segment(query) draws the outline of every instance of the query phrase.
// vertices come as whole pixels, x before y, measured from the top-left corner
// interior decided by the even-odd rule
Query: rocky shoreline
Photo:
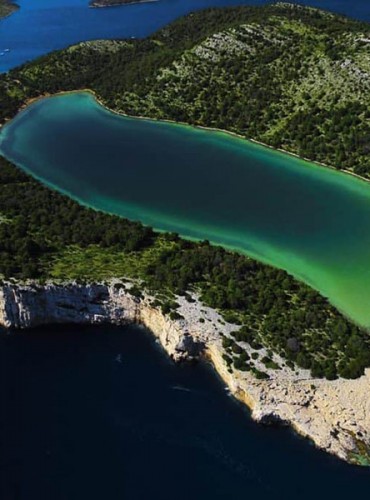
[[[201,357],[210,361],[235,397],[249,406],[254,420],[263,423],[279,423],[292,426],[298,433],[312,440],[316,446],[349,462],[364,465],[370,465],[370,399],[368,395],[370,384],[370,369],[361,379],[328,381],[324,379],[312,379],[308,371],[302,370],[294,372],[285,366],[280,370],[269,370],[269,380],[257,380],[252,373],[229,369],[223,357],[222,337],[239,327],[224,322],[217,312],[205,306],[194,296],[194,302],[189,302],[182,297],[176,299],[179,305],[178,311],[184,319],[169,319],[154,302],[155,298],[144,293],[141,299],[131,292],[132,283],[128,281],[113,280],[107,283],[81,284],[75,282],[58,284],[53,283],[39,284],[31,281],[26,284],[14,283],[3,283],[0,287],[0,325],[7,329],[25,329],[44,324],[93,324],[112,323],[117,325],[131,323],[142,324],[153,333],[170,356],[176,361]]]

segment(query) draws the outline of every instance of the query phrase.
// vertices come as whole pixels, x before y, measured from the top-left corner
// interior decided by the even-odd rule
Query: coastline
[[[40,284],[31,280],[26,283],[3,283],[0,287],[0,325],[10,331],[14,329],[26,329],[41,325],[54,324],[126,324],[130,323],[141,324],[150,330],[170,357],[175,361],[199,359],[210,362],[229,390],[231,395],[250,408],[252,418],[256,421],[265,424],[289,425],[300,435],[310,439],[317,447],[350,463],[361,465],[370,465],[370,401],[367,397],[370,380],[370,368],[360,379],[350,380],[340,379],[332,381],[312,378],[308,370],[293,371],[287,367],[277,370],[269,369],[269,380],[258,380],[249,372],[243,372],[228,368],[223,356],[222,337],[241,327],[230,323],[220,323],[218,312],[204,305],[197,295],[193,296],[194,302],[190,303],[183,297],[175,297],[179,304],[179,311],[184,319],[171,319],[152,303],[155,297],[145,291],[141,300],[130,293],[131,286],[141,285],[137,282],[126,280],[111,280],[106,283],[79,284],[72,282]]]
[[[190,127],[207,131],[211,131],[223,133],[250,143],[256,144],[263,147],[283,154],[292,156],[305,162],[313,164],[317,166],[324,167],[339,173],[341,172],[350,175],[367,183],[369,183],[370,179],[361,176],[347,169],[338,169],[331,165],[316,161],[306,157],[303,157],[296,153],[280,148],[276,148],[268,144],[258,140],[246,137],[236,132],[231,131],[214,127],[193,124],[186,122],[177,121],[169,119],[161,119],[138,115],[132,115],[112,109],[104,103],[104,100],[99,97],[96,92],[90,89],[82,89],[84,90],[68,91],[63,91],[46,97],[51,97],[54,95],[82,92],[86,92],[92,94],[95,100],[103,107],[112,113],[120,116],[156,122],[161,122]]]
[[[198,296],[194,295],[194,304],[187,304],[182,297],[177,297],[183,319],[172,319],[154,304],[155,296],[148,293],[141,282],[131,282],[143,292],[140,298],[130,293],[130,280],[114,278],[106,282],[95,283],[91,280],[81,284],[73,281],[43,283],[38,281],[19,282],[11,277],[9,283],[0,281],[0,331],[4,326],[10,334],[12,329],[27,329],[40,325],[55,324],[97,324],[110,323],[114,324],[135,323],[145,326],[169,356],[177,362],[196,359],[209,364],[224,383],[232,396],[251,409],[251,418],[263,424],[276,424],[289,426],[298,434],[312,441],[316,447],[349,463],[370,466],[370,403],[368,393],[370,385],[370,368],[366,370],[364,375],[354,380],[340,379],[336,380],[314,379],[306,369],[292,370],[287,368],[283,359],[279,370],[267,369],[270,380],[257,380],[251,372],[245,373],[227,365],[224,358],[225,352],[221,339],[240,327],[221,321],[217,311],[202,304]],[[315,173],[314,166],[327,168],[338,173],[349,174],[363,181],[370,182],[369,178],[354,173],[355,166],[341,170],[331,165],[312,160],[295,153],[247,137],[238,132],[168,119],[152,118],[147,114],[162,115],[162,109],[150,110],[150,106],[143,106],[144,116],[130,114],[110,108],[96,92],[90,89],[54,92],[29,99],[18,99],[19,109],[15,105],[13,112],[18,113],[40,100],[60,95],[86,92],[91,95],[90,104],[95,100],[103,111],[132,119],[149,121],[160,128],[160,122],[182,127],[178,133],[190,133],[189,127],[216,133],[215,141],[235,141],[235,147],[239,147],[238,140],[243,139],[246,148],[268,148],[282,155],[290,155],[297,158],[296,169],[308,167]],[[133,0],[120,4],[88,6],[97,8],[127,6],[131,4],[150,3],[159,0]],[[103,91],[108,102],[120,109],[128,109],[126,105],[112,99]],[[281,165],[289,162],[289,158],[276,156]],[[343,179],[343,184],[356,185],[349,180]],[[235,123],[230,123],[229,128],[236,130]],[[327,178],[341,179],[329,173]],[[266,369],[258,360],[256,366]],[[266,140],[271,141],[271,135],[265,134]],[[61,88],[77,86],[69,83]],[[26,91],[20,94],[31,93],[26,84]],[[287,147],[291,146],[290,141],[284,141]],[[302,311],[310,311],[306,304]],[[140,12],[150,8],[140,7]],[[30,190],[26,183],[24,192]],[[315,155],[315,148],[308,153]],[[4,119],[4,125],[12,120]],[[12,15],[16,9],[5,16]],[[122,276],[116,272],[113,276]]]
[[[8,18],[10,16],[16,12],[20,9],[20,6],[16,3],[11,0],[5,0],[2,5],[5,7],[8,7],[8,12],[2,15],[0,15],[0,22],[4,19]]]
[[[193,305],[185,304],[183,297],[176,298],[181,305],[180,313],[186,320],[171,320],[151,304],[154,298],[144,292],[145,299],[141,300],[115,288],[113,284],[90,284],[82,286],[72,282],[60,285],[50,284],[43,286],[32,282],[27,285],[11,284],[0,286],[0,324],[9,329],[28,328],[42,324],[60,323],[97,324],[108,322],[120,324],[127,321],[143,324],[157,337],[168,354],[177,361],[188,358],[188,354],[177,347],[187,339],[191,338],[194,344],[205,344],[202,359],[208,360],[227,386],[231,394],[251,409],[253,420],[264,423],[278,423],[291,426],[297,433],[310,439],[320,448],[348,462],[365,465],[370,465],[370,401],[367,396],[370,379],[370,369],[366,370],[365,375],[355,380],[340,379],[332,381],[314,378],[305,370],[294,372],[286,367],[282,370],[269,370],[270,380],[258,380],[248,372],[230,371],[223,358],[222,336],[240,327],[229,324],[221,326],[217,311],[205,306],[198,301]],[[110,111],[89,88],[36,97],[26,102],[21,110],[40,99],[54,95],[88,92],[106,109]],[[207,311],[207,315],[212,321],[200,322],[199,318],[205,317],[203,311]],[[99,303],[102,288],[105,294],[104,300]],[[112,110],[117,115],[131,116]],[[146,120],[151,118],[139,117]]]
[[[126,321],[129,307],[136,309],[129,321],[142,323],[158,337],[162,345],[170,356],[177,360],[183,359],[183,352],[180,356],[174,347],[180,342],[180,337],[190,333],[191,337],[205,344],[204,358],[210,361],[229,389],[231,394],[251,409],[253,419],[263,423],[278,423],[291,426],[297,433],[310,439],[320,448],[349,462],[370,465],[370,401],[366,395],[370,384],[370,369],[366,370],[365,375],[355,380],[340,379],[333,381],[314,379],[302,370],[297,373],[284,369],[283,373],[272,373],[272,380],[265,381],[257,380],[249,373],[235,371],[229,372],[223,357],[222,339],[217,320],[213,325],[206,322],[213,330],[202,337],[203,325],[198,321],[203,312],[198,313],[196,321],[180,310],[185,319],[185,323],[172,321],[165,317],[162,312],[151,307],[147,315],[156,317],[160,323],[154,324],[143,314],[133,298],[125,307],[117,306],[115,292],[110,293],[107,308],[79,319],[79,312],[87,307],[85,302],[89,300],[89,294],[82,298],[83,304],[76,308],[75,297],[80,285],[68,284],[62,290],[58,301],[50,309],[38,306],[38,293],[42,295],[41,303],[45,304],[52,299],[54,292],[51,286],[33,288],[24,292],[31,295],[31,299],[17,296],[20,285],[11,285],[12,293],[4,299],[4,291],[7,287],[0,287],[0,324],[8,328],[29,328],[38,324],[82,322],[90,324]],[[89,88],[34,97],[23,104],[20,110],[43,98],[66,94],[86,92],[92,95],[103,108],[120,116],[131,116],[108,108]],[[66,316],[66,312],[59,308],[64,303],[68,312],[76,310],[72,316]],[[232,132],[224,131],[229,135],[247,140]],[[218,313],[207,308],[212,316]],[[231,325],[232,331],[240,327]],[[188,127],[198,128],[188,124],[182,124]],[[147,297],[147,305],[153,298]],[[152,120],[146,117],[136,117],[147,120]],[[199,312],[206,308],[202,305]],[[112,317],[112,309],[116,310]]]
[[[321,162],[316,161],[293,152],[280,148],[276,148],[266,143],[250,138],[229,130],[195,124],[167,119],[152,118],[148,116],[127,114],[127,113],[113,109],[106,105],[103,99],[92,89],[82,89],[66,91],[61,91],[51,94],[47,93],[27,100],[18,110],[18,113],[22,111],[35,102],[47,98],[61,95],[65,95],[84,92],[92,95],[98,104],[110,112],[119,116],[155,122],[160,122],[184,126],[207,131],[222,133],[262,147],[286,155],[288,155],[313,165],[329,169],[332,171],[349,175],[370,184],[370,178],[366,178],[347,169],[338,169],[331,165]],[[8,122],[12,120],[12,118],[4,121],[0,126],[0,130]]]

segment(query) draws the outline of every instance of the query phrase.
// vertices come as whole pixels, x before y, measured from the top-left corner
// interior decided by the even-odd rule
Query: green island
[[[370,149],[370,25],[314,9],[287,4],[275,4],[262,7],[247,7],[197,12],[179,20],[145,40],[85,42],[40,58],[0,77],[0,119],[3,124],[33,99],[63,91],[89,89],[110,109],[129,114],[224,129],[284,150],[367,177],[370,173],[369,153]],[[352,323],[316,292],[282,271],[205,242],[197,243],[186,241],[173,234],[160,234],[143,225],[91,210],[49,189],[2,159],[0,173],[0,271],[4,279],[72,280],[98,281],[114,277],[133,277],[158,297],[158,306],[173,319],[182,319],[177,311],[176,294],[192,300],[190,292],[197,291],[205,304],[222,312],[225,321],[242,326],[232,336],[223,338],[224,358],[231,370],[252,371],[257,378],[266,378],[267,374],[257,369],[242,346],[245,341],[255,350],[255,360],[262,346],[269,351],[262,361],[267,368],[280,369],[273,359],[274,352],[281,355],[289,366],[310,369],[313,377],[358,378],[370,364],[370,338],[368,332]],[[138,286],[134,291],[140,298],[141,291]]]
[[[0,0],[0,19],[9,15],[16,11],[19,8],[17,4],[11,0]]]

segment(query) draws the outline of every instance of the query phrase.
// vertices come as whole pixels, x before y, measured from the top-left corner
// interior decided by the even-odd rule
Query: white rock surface
[[[270,380],[258,380],[249,372],[229,371],[223,358],[221,334],[227,335],[237,326],[224,323],[217,312],[205,306],[197,299],[190,303],[181,297],[176,298],[179,305],[178,311],[185,319],[172,320],[158,308],[152,306],[153,298],[147,295],[140,299],[130,294],[131,285],[126,283],[123,288],[116,280],[106,284],[83,285],[74,283],[40,285],[33,283],[25,284],[5,284],[0,287],[0,325],[6,328],[22,329],[44,324],[61,323],[87,324],[112,323],[116,324],[135,323],[142,324],[153,332],[171,357],[180,360],[195,354],[197,349],[204,346],[204,354],[212,363],[229,388],[231,393],[250,407],[254,419],[261,422],[281,422],[291,425],[301,434],[308,437],[319,447],[346,460],[355,460],[355,453],[370,446],[370,369],[361,379],[331,381],[310,378],[307,371],[293,372],[287,368],[269,371]]]

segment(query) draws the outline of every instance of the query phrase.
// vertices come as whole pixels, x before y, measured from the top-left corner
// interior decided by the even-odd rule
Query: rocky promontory
[[[133,283],[113,280],[107,283],[81,284],[74,282],[56,284],[52,283],[40,284],[31,281],[26,284],[4,283],[0,288],[0,325],[7,329],[24,329],[45,324],[95,324],[108,323],[121,324],[134,323],[143,325],[153,333],[170,356],[176,361],[201,357],[209,360],[235,397],[249,406],[254,419],[263,423],[280,423],[291,426],[300,434],[309,438],[320,448],[350,462],[362,464],[369,464],[370,430],[370,401],[368,394],[370,383],[370,369],[360,379],[352,380],[339,379],[332,381],[312,378],[307,370],[293,371],[286,366],[279,370],[268,370],[269,380],[259,380],[250,372],[241,372],[228,367],[223,356],[222,338],[238,327],[224,322],[217,312],[201,303],[196,295],[190,303],[183,297],[177,297],[180,319],[172,319],[156,305],[155,298],[144,293],[139,298],[133,291]]]
[[[0,0],[0,19],[8,16],[14,12],[19,9],[19,7],[16,3],[11,0]]]

